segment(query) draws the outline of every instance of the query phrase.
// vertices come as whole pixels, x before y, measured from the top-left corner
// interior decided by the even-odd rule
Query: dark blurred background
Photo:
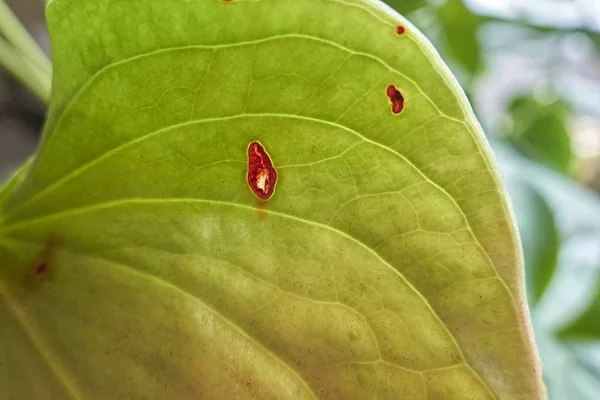
[[[426,34],[438,49],[463,86],[496,154],[508,187],[521,233],[527,273],[528,298],[551,400],[600,400],[600,144],[600,0],[387,0],[388,4],[403,14]],[[46,106],[13,78],[0,69],[0,182],[34,152],[43,123]],[[45,52],[50,52],[43,14],[43,0],[11,0],[7,2]]]
[[[44,119],[46,106],[19,83],[13,79],[0,66],[0,181],[5,180],[10,174],[15,169],[29,156],[34,153]],[[43,0],[7,0],[6,2],[47,54],[49,54],[49,42],[44,17],[44,9]]]

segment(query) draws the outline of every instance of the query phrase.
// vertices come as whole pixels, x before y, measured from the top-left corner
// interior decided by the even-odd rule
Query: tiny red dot
[[[405,32],[406,31],[404,26],[400,25],[399,24],[396,28],[396,33],[399,35],[403,35]]]
[[[48,263],[44,261],[39,263],[35,266],[35,273],[38,275],[44,274],[47,271]]]

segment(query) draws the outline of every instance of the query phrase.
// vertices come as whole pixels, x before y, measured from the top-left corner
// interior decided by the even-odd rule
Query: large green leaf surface
[[[514,222],[495,163],[462,92],[431,46],[410,24],[381,4],[365,0],[168,0],[54,0],[48,4],[48,22],[52,39],[55,76],[50,112],[38,155],[0,194],[0,337],[4,352],[0,362],[0,398],[99,399],[141,398],[206,399],[541,399],[544,395],[524,297],[522,262]],[[265,203],[254,197],[246,182],[246,149],[251,141],[263,143],[280,175],[274,196]],[[403,113],[393,114],[385,88],[394,84],[407,99]],[[407,29],[404,35],[396,34],[399,23]]]

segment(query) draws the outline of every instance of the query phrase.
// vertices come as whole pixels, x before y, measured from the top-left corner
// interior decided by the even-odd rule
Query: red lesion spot
[[[48,261],[39,261],[35,266],[35,274],[39,276],[40,275],[42,275],[46,273],[48,269]]]
[[[26,278],[26,284],[32,288],[38,288],[50,278],[55,267],[54,256],[57,248],[61,243],[61,239],[59,235],[53,232],[48,239],[44,249],[37,259],[30,268]]]
[[[264,201],[269,200],[273,195],[278,176],[276,171],[269,156],[262,145],[258,142],[254,141],[248,147],[248,160],[247,183],[255,196]]]
[[[405,27],[401,25],[399,25],[396,27],[396,31],[397,35],[403,35],[406,31]]]
[[[392,112],[395,114],[402,112],[404,108],[404,98],[400,91],[393,85],[389,85],[386,90],[386,93],[389,98],[392,105]]]

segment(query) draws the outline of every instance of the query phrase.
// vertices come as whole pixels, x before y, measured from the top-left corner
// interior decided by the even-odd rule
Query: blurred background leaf
[[[600,316],[600,293],[598,286],[596,289],[596,295],[586,311],[582,314],[571,324],[560,332],[562,337],[590,340],[600,340],[600,318],[597,317]],[[592,363],[597,365],[597,362]]]
[[[556,269],[560,240],[558,229],[555,224],[553,212],[538,190],[525,180],[515,175],[514,179],[508,181],[508,188],[516,215],[524,252],[524,257],[526,269],[526,278],[528,299],[531,304],[537,304],[548,286]]]
[[[482,54],[478,38],[478,30],[483,21],[483,18],[471,12],[461,0],[446,0],[436,11],[438,16],[437,20],[441,31],[440,34],[444,41],[446,50],[449,56],[465,69],[469,76],[474,76],[482,67]]]
[[[568,107],[564,102],[559,100],[548,104],[542,104],[532,97],[516,97],[511,103],[508,109],[511,119],[510,128],[507,133],[507,137],[510,143],[525,156],[544,164],[566,174],[570,172],[573,156],[566,124],[566,117],[569,113]]]
[[[385,2],[399,12],[404,15],[408,15],[408,14],[425,6],[426,2],[423,0],[389,0]]]

